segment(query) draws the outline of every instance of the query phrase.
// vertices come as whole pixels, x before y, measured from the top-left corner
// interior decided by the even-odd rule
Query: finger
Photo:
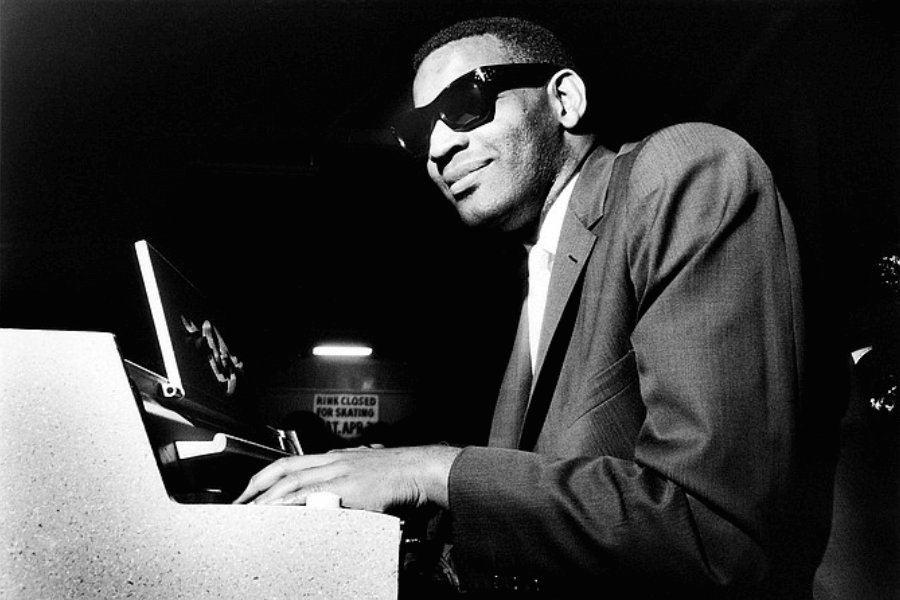
[[[316,461],[312,464],[306,464],[301,468],[295,468],[286,473],[279,479],[260,492],[253,500],[253,504],[303,504],[308,493],[315,491],[322,491],[322,485],[333,479],[339,471],[335,469],[330,461],[323,464],[314,464],[321,461]]]
[[[322,482],[313,479],[314,475],[307,471],[300,473],[294,473],[280,480],[252,500],[251,504],[274,505],[304,505],[306,498],[311,492],[322,491]]]
[[[251,477],[245,489],[232,503],[239,504],[245,503],[253,498],[263,491],[267,489],[276,481],[284,476],[286,470],[281,459],[272,463]]]
[[[280,459],[272,463],[251,477],[245,490],[234,500],[235,504],[245,503],[264,492],[291,473],[300,471],[322,463],[322,459],[314,454],[307,456],[293,456]]]
[[[299,498],[296,498],[296,492],[303,487],[302,479],[301,475],[293,474],[276,482],[271,486],[259,493],[251,502],[253,504],[261,504],[268,505],[289,503],[285,500],[288,495],[292,496],[292,503],[299,503]]]

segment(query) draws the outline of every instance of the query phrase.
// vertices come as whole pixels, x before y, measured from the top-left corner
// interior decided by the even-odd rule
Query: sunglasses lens
[[[434,125],[439,119],[456,131],[468,131],[482,124],[490,114],[490,105],[486,100],[482,89],[476,81],[464,81],[445,90],[430,106],[406,111],[397,121],[394,127],[394,133],[403,148],[416,156],[424,156],[429,151],[430,139]]]
[[[431,110],[408,110],[398,119],[393,128],[396,137],[402,147],[415,156],[427,154],[431,130],[434,122]]]
[[[468,131],[480,125],[488,114],[490,108],[485,101],[485,95],[480,85],[475,81],[469,81],[464,84],[447,91],[450,92],[440,108],[442,120],[452,129],[456,131]]]

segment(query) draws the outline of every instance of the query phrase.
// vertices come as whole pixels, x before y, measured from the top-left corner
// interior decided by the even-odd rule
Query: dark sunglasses
[[[400,145],[414,156],[419,157],[426,155],[429,151],[431,132],[439,119],[454,131],[470,131],[493,119],[496,100],[499,93],[506,90],[522,87],[538,87],[546,84],[550,77],[563,67],[545,63],[518,63],[485,66],[479,67],[461,76],[452,82],[428,105],[406,111],[399,116],[392,129]]]

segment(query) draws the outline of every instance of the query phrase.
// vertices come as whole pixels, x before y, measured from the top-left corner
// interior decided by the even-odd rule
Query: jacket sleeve
[[[754,586],[771,576],[773,545],[787,522],[800,485],[797,428],[801,391],[803,323],[798,255],[793,228],[766,166],[744,140],[717,127],[690,125],[665,129],[650,139],[634,164],[624,218],[624,243],[635,305],[630,339],[637,365],[639,392],[646,411],[635,445],[633,461],[604,455],[560,458],[515,450],[467,447],[456,460],[450,476],[450,502],[454,531],[454,546],[462,577],[531,580],[559,585],[627,578],[634,584],[685,587],[694,590]]]

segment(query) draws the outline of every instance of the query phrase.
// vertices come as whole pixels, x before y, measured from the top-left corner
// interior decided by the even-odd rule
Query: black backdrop
[[[147,343],[130,244],[145,237],[232,316],[262,380],[278,381],[296,356],[324,337],[359,338],[373,343],[379,356],[416,363],[429,393],[445,424],[466,424],[473,438],[482,433],[509,339],[515,295],[510,255],[497,243],[461,228],[415,164],[392,146],[385,127],[407,100],[410,53],[434,28],[464,15],[499,13],[537,17],[573,41],[592,88],[592,111],[612,116],[606,135],[611,146],[679,120],[706,120],[730,127],[748,138],[768,160],[798,223],[808,252],[823,263],[829,302],[838,301],[833,327],[855,349],[883,333],[886,321],[874,266],[878,257],[897,249],[900,190],[900,52],[896,16],[880,3],[795,1],[467,2],[392,0],[249,1],[3,0],[0,95],[0,327],[108,330],[117,333],[125,354],[139,359]]]

